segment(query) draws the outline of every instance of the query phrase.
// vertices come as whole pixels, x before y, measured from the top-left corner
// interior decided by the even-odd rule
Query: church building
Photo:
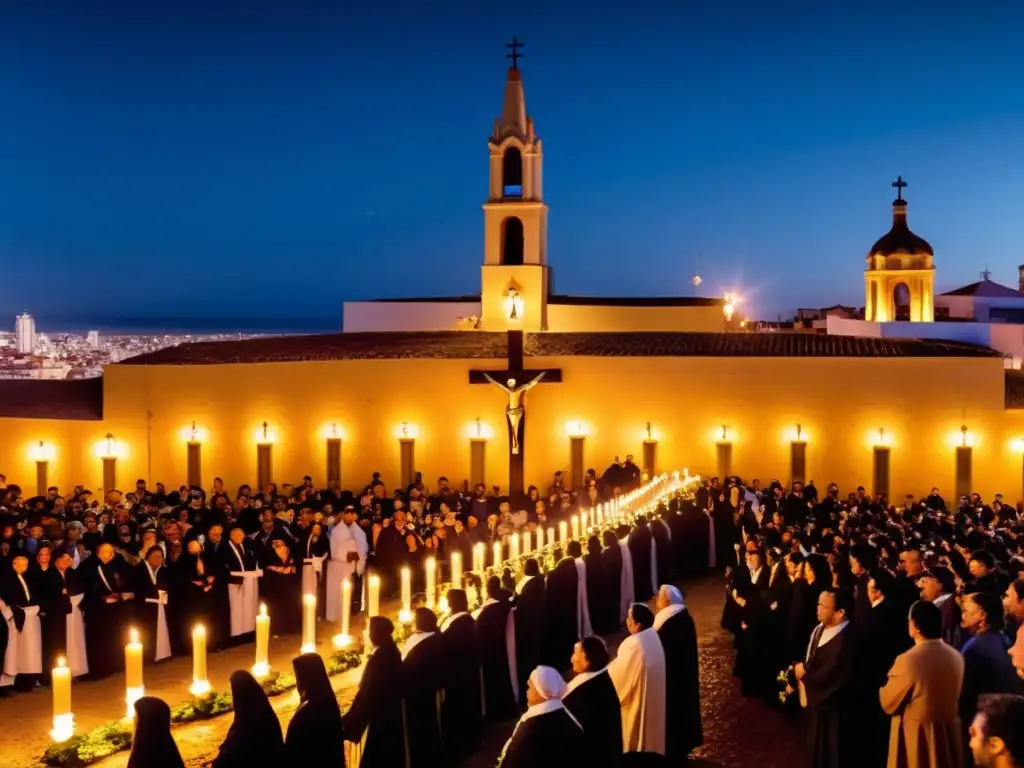
[[[547,484],[556,469],[578,486],[587,468],[602,470],[616,457],[632,453],[646,473],[686,469],[695,474],[840,484],[840,488],[923,495],[936,485],[947,498],[970,491],[1019,498],[1024,454],[1024,391],[1006,378],[1003,356],[986,345],[936,339],[742,332],[722,298],[589,298],[556,293],[552,273],[559,256],[546,248],[549,211],[543,192],[543,145],[526,108],[525,89],[514,46],[500,113],[480,158],[484,227],[479,296],[346,303],[343,333],[187,344],[108,365],[101,379],[81,381],[0,381],[0,474],[32,493],[86,483],[93,491],[132,487],[138,478],[175,487],[186,482],[209,488],[215,475],[233,489],[244,483],[295,482],[308,473],[316,483],[359,489],[378,471],[389,489],[410,482],[419,470],[430,487],[443,474],[454,484],[483,482],[513,492]],[[898,279],[910,290],[910,319],[916,327],[934,316],[932,248],[908,230],[900,187],[892,227],[867,256],[866,295],[873,318],[893,318],[892,287]]]

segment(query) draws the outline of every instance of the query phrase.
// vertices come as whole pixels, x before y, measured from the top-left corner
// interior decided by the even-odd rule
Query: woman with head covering
[[[420,768],[437,765],[441,747],[439,723],[441,696],[442,649],[436,616],[432,610],[420,606],[415,613],[415,631],[407,640],[402,651],[402,672],[405,693],[404,700],[410,768]]]
[[[564,705],[583,729],[591,765],[595,768],[618,768],[623,752],[623,734],[621,708],[617,692],[607,670],[610,659],[606,644],[601,638],[591,635],[584,638],[576,644],[571,661],[575,675],[569,683],[562,699]]]
[[[582,729],[560,700],[566,694],[566,685],[560,674],[553,668],[540,666],[533,671],[528,679],[527,696],[529,707],[518,722],[512,736],[505,746],[501,765],[505,768],[532,768],[539,765],[554,766],[561,768],[581,768],[588,764],[589,754]]]
[[[284,745],[280,722],[270,703],[264,690],[249,672],[239,670],[233,673],[230,679],[231,690],[234,707],[234,720],[211,768],[246,768],[256,764],[275,765],[283,755]]]
[[[126,768],[184,768],[184,764],[170,731],[171,719],[170,709],[164,701],[154,697],[145,696],[135,701],[135,725],[130,756]]]
[[[344,719],[345,740],[363,744],[360,768],[387,768],[406,765],[406,738],[402,707],[402,663],[401,654],[393,638],[394,624],[383,616],[373,616],[369,622],[369,637],[373,650],[365,669],[355,698]]]
[[[271,536],[270,546],[264,551],[261,566],[264,574],[259,587],[261,600],[267,605],[275,635],[299,632],[301,624],[302,601],[301,594],[301,577],[291,550],[291,545],[285,534],[275,531]]]
[[[307,653],[296,657],[293,662],[300,704],[288,726],[284,750],[284,764],[298,766],[344,767],[345,761],[342,715],[322,658],[317,653]]]

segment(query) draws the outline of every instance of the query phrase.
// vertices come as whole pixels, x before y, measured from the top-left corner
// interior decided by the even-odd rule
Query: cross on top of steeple
[[[892,187],[897,188],[897,201],[903,201],[902,194],[902,190],[908,186],[907,182],[902,179],[902,176],[898,176],[897,180],[892,183]]]
[[[505,56],[512,60],[512,69],[517,69],[518,58],[523,58],[526,54],[519,53],[518,49],[524,47],[524,44],[518,40],[516,36],[513,36],[512,41],[504,46],[512,51]]]

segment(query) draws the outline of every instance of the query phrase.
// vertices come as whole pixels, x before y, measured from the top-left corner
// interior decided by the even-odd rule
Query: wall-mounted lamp
[[[41,496],[46,494],[47,489],[49,485],[48,480],[48,472],[49,458],[52,452],[48,451],[46,446],[41,439],[33,450],[34,458],[36,463],[37,479],[37,495]]]
[[[505,308],[507,317],[511,321],[517,321],[522,319],[524,311],[524,302],[522,297],[514,286],[509,286],[505,300]]]
[[[968,447],[968,433],[969,431],[967,425],[962,425],[960,429],[961,435],[961,447]]]
[[[104,439],[105,440],[102,457],[104,458],[116,458],[116,442],[113,433],[107,433]]]
[[[652,422],[648,421],[646,424],[646,433],[648,441],[653,440],[652,429]]]
[[[103,470],[103,486],[104,494],[108,494],[117,487],[117,445],[113,433],[107,433],[104,439],[104,446],[102,458]]]
[[[724,424],[721,427],[721,435],[720,439],[724,442],[728,440],[728,426]]]
[[[340,486],[341,478],[342,450],[342,438],[336,422],[331,422],[324,430],[324,436],[326,440],[326,475],[329,488]]]
[[[193,443],[198,442],[198,431],[195,420],[194,422],[193,420],[190,431],[190,436],[189,441]]]
[[[796,440],[799,442],[802,438],[802,426],[799,422],[796,425]]]

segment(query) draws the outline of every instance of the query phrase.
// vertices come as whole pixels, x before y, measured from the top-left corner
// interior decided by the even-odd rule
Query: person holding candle
[[[405,693],[404,699],[410,768],[430,768],[439,764],[441,749],[439,722],[441,711],[443,656],[442,639],[438,632],[437,618],[432,610],[422,607],[415,611],[415,631],[406,641],[402,651],[402,674]]]
[[[170,730],[171,722],[171,712],[167,704],[159,698],[145,696],[140,698],[134,703],[135,723],[131,750],[126,768],[184,768],[184,764]]]
[[[132,577],[123,559],[115,553],[112,544],[104,542],[97,545],[94,562],[88,565],[84,562],[82,568],[88,568],[86,579],[86,597],[83,605],[86,617],[85,636],[90,678],[98,679],[123,670],[124,658],[123,639],[134,613]]]
[[[262,563],[263,575],[260,586],[260,596],[273,620],[273,630],[276,635],[297,633],[301,629],[302,607],[301,582],[289,541],[284,534],[274,534],[264,556]]]
[[[343,721],[346,741],[363,744],[359,768],[388,768],[405,765],[408,738],[404,731],[402,692],[403,688],[402,661],[401,654],[393,638],[394,626],[390,619],[379,616],[370,618],[368,634],[373,650],[365,667],[357,693]]]
[[[317,653],[301,654],[293,660],[293,665],[300,704],[288,726],[285,741],[283,765],[300,766],[342,768],[346,765],[343,732],[343,721],[339,705],[322,659]]]
[[[264,689],[250,673],[240,670],[231,674],[230,683],[233,705],[234,719],[216,757],[211,764],[211,768],[250,768],[255,765],[275,766],[284,756],[284,743],[280,721],[271,704]]]
[[[460,589],[452,589],[446,594],[451,613],[441,626],[443,667],[442,678],[444,697],[442,708],[442,739],[445,760],[456,763],[474,753],[480,744],[482,728],[481,685],[481,668],[476,624],[469,612],[466,592]]]

